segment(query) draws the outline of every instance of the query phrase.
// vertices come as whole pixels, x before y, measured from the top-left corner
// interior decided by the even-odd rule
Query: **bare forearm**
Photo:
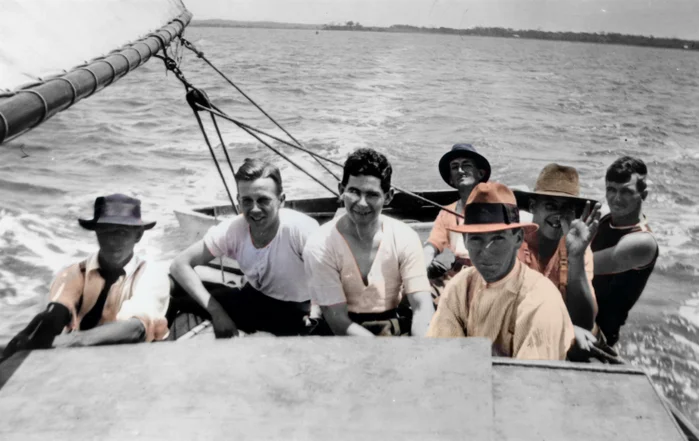
[[[427,266],[429,266],[438,253],[437,249],[430,243],[429,242],[424,245],[423,251],[424,261]]]
[[[98,326],[93,329],[85,331],[77,331],[67,334],[63,334],[54,339],[53,347],[80,347],[117,344],[139,343],[145,340],[145,327],[139,319],[133,318],[128,320],[113,322]]]
[[[170,270],[171,275],[192,298],[203,307],[208,310],[220,306],[215,300],[204,286],[199,277],[192,266],[184,262],[176,260],[172,263]]]
[[[336,334],[338,335],[342,335],[360,337],[375,337],[373,333],[367,329],[357,323],[351,322],[346,329],[345,334]]]
[[[595,301],[590,284],[585,271],[583,258],[572,257],[569,259],[568,280],[566,295],[566,305],[572,321],[574,325],[590,330],[593,329],[596,311]]]
[[[349,317],[346,304],[339,304],[337,305],[320,307],[324,318],[334,335],[348,336],[374,337],[374,334],[370,331],[362,326],[352,321]]]
[[[411,336],[420,337],[426,336],[431,321],[434,314],[434,306],[430,292],[420,292],[413,294],[409,294],[408,299],[411,305],[413,312],[413,316],[411,330]]]

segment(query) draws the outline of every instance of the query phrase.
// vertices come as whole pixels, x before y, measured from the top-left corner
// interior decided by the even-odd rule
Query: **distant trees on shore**
[[[514,30],[510,28],[492,27],[478,27],[466,29],[458,29],[442,27],[436,28],[419,27],[408,25],[395,25],[388,27],[366,27],[352,21],[348,21],[344,24],[328,24],[323,26],[322,30],[332,31],[336,30],[353,31],[392,32],[415,33],[431,33],[509,38],[518,38],[565,41],[611,44],[617,44],[695,50],[699,50],[699,42],[674,38],[658,38],[651,36],[631,35],[616,33],[558,32],[535,30]]]

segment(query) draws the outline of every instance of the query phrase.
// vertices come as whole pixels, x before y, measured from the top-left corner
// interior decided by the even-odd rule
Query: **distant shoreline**
[[[225,27],[248,28],[287,29],[297,29],[321,31],[385,32],[394,33],[418,33],[507,38],[514,38],[608,44],[691,50],[699,50],[699,41],[670,38],[612,33],[560,32],[533,30],[516,30],[497,27],[478,27],[466,29],[417,27],[408,25],[393,25],[389,27],[363,26],[359,23],[349,22],[345,24],[329,24],[323,25],[268,22],[251,22],[214,19],[210,20],[193,20],[190,26],[195,27]]]

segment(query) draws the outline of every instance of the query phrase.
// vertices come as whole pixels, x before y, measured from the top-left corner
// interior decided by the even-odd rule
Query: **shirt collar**
[[[489,283],[483,280],[487,288],[507,287],[510,290],[514,292],[518,292],[520,288],[515,285],[520,278],[517,277],[521,270],[522,264],[519,258],[515,258],[515,263],[512,269],[506,276],[499,280],[495,282]]]
[[[99,252],[95,252],[88,257],[86,261],[86,272],[98,271],[100,267],[98,257]],[[123,269],[126,275],[132,274],[137,268],[140,260],[135,254],[132,257]]]

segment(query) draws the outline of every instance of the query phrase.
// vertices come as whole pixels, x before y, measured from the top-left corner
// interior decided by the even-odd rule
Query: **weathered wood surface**
[[[12,365],[23,353],[0,366],[0,426],[1,440],[213,440],[217,439],[254,440],[349,440],[364,439],[397,440],[488,440],[492,431],[492,390],[489,342],[482,339],[417,339],[405,338],[363,339],[319,338],[265,338],[179,342],[31,352],[12,375]]]
[[[553,440],[565,440],[569,441],[584,440],[604,441],[608,440],[653,441],[661,440],[668,441],[685,439],[650,382],[648,377],[624,366],[596,368],[581,370],[564,369],[553,367],[554,363],[543,363],[527,366],[523,364],[495,364],[493,365],[494,439],[532,441]]]

